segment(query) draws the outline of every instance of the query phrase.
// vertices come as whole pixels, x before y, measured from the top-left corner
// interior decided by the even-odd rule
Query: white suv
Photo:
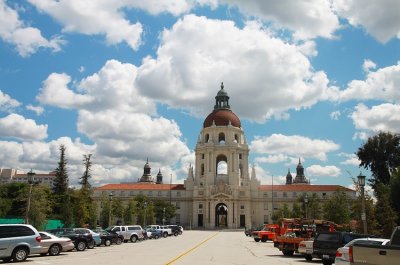
[[[135,242],[138,240],[143,240],[144,236],[143,235],[143,230],[141,226],[139,225],[127,225],[125,226],[112,226],[107,228],[106,231],[111,231],[115,232],[119,235],[123,236],[124,240],[124,242],[127,242],[129,240],[134,243]]]
[[[15,262],[20,262],[26,260],[28,255],[34,254],[38,254],[42,253],[47,252],[47,247],[40,246],[41,237],[37,230],[33,226],[29,225],[21,224],[7,224],[5,225],[0,225],[0,257],[3,261],[8,262],[12,260]]]

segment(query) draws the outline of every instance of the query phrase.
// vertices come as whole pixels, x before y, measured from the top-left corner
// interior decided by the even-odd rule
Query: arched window
[[[201,164],[201,176],[204,176],[204,164]]]
[[[209,134],[206,134],[205,137],[205,142],[206,144],[209,140]]]
[[[237,134],[235,134],[234,137],[234,141],[235,143],[239,143],[239,138]]]
[[[226,175],[228,171],[228,168],[227,159],[225,155],[218,155],[217,158],[217,175],[224,174]]]
[[[220,133],[218,138],[218,142],[221,143],[225,143],[225,134],[224,133]]]

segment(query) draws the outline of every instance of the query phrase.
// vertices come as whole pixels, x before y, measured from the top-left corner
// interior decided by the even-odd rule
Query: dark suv
[[[28,255],[35,254],[40,254],[47,251],[47,247],[40,246],[41,237],[37,230],[33,226],[29,225],[21,224],[13,224],[11,225],[0,225],[0,257],[3,261],[8,262],[12,260],[15,262],[19,262],[23,261],[27,259]]]
[[[334,263],[336,252],[338,248],[342,247],[346,244],[354,239],[359,238],[373,237],[375,236],[346,232],[342,232],[337,231],[333,232],[321,232],[317,234],[314,240],[313,247],[313,252],[312,257],[322,259],[323,265],[330,265]]]

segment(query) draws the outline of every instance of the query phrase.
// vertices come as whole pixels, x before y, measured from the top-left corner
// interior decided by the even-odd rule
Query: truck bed
[[[359,244],[356,243],[353,247],[353,263],[351,264],[358,265],[379,265],[383,264],[388,265],[396,265],[400,264],[400,246],[390,245],[368,245],[359,243]]]

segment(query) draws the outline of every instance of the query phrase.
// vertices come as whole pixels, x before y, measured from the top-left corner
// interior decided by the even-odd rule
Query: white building
[[[311,185],[304,174],[304,169],[300,161],[296,169],[296,177],[293,179],[289,171],[285,185],[262,185],[256,176],[254,167],[249,174],[249,149],[240,120],[230,108],[228,95],[221,83],[221,88],[216,96],[214,110],[205,118],[195,150],[195,167],[190,165],[187,178],[183,184],[162,184],[162,176],[160,171],[155,181],[151,175],[150,166],[147,162],[144,168],[144,174],[137,183],[127,184],[109,184],[95,189],[94,198],[100,201],[102,195],[111,193],[125,201],[139,194],[147,195],[151,199],[159,199],[169,201],[177,207],[175,220],[171,220],[182,225],[196,228],[201,227],[208,229],[221,228],[235,228],[258,225],[271,221],[273,209],[279,209],[286,203],[290,208],[300,195],[307,194],[311,196],[314,192],[322,199],[327,198],[338,189],[344,190],[351,198],[355,198],[355,191],[338,185]]]
[[[15,182],[18,183],[28,183],[28,175],[29,174],[20,172],[16,169],[5,169],[1,168],[0,171],[0,185],[3,184]],[[47,173],[35,173],[34,176],[34,181],[41,184],[49,186],[51,188],[55,187],[54,186],[55,172],[51,172]]]

